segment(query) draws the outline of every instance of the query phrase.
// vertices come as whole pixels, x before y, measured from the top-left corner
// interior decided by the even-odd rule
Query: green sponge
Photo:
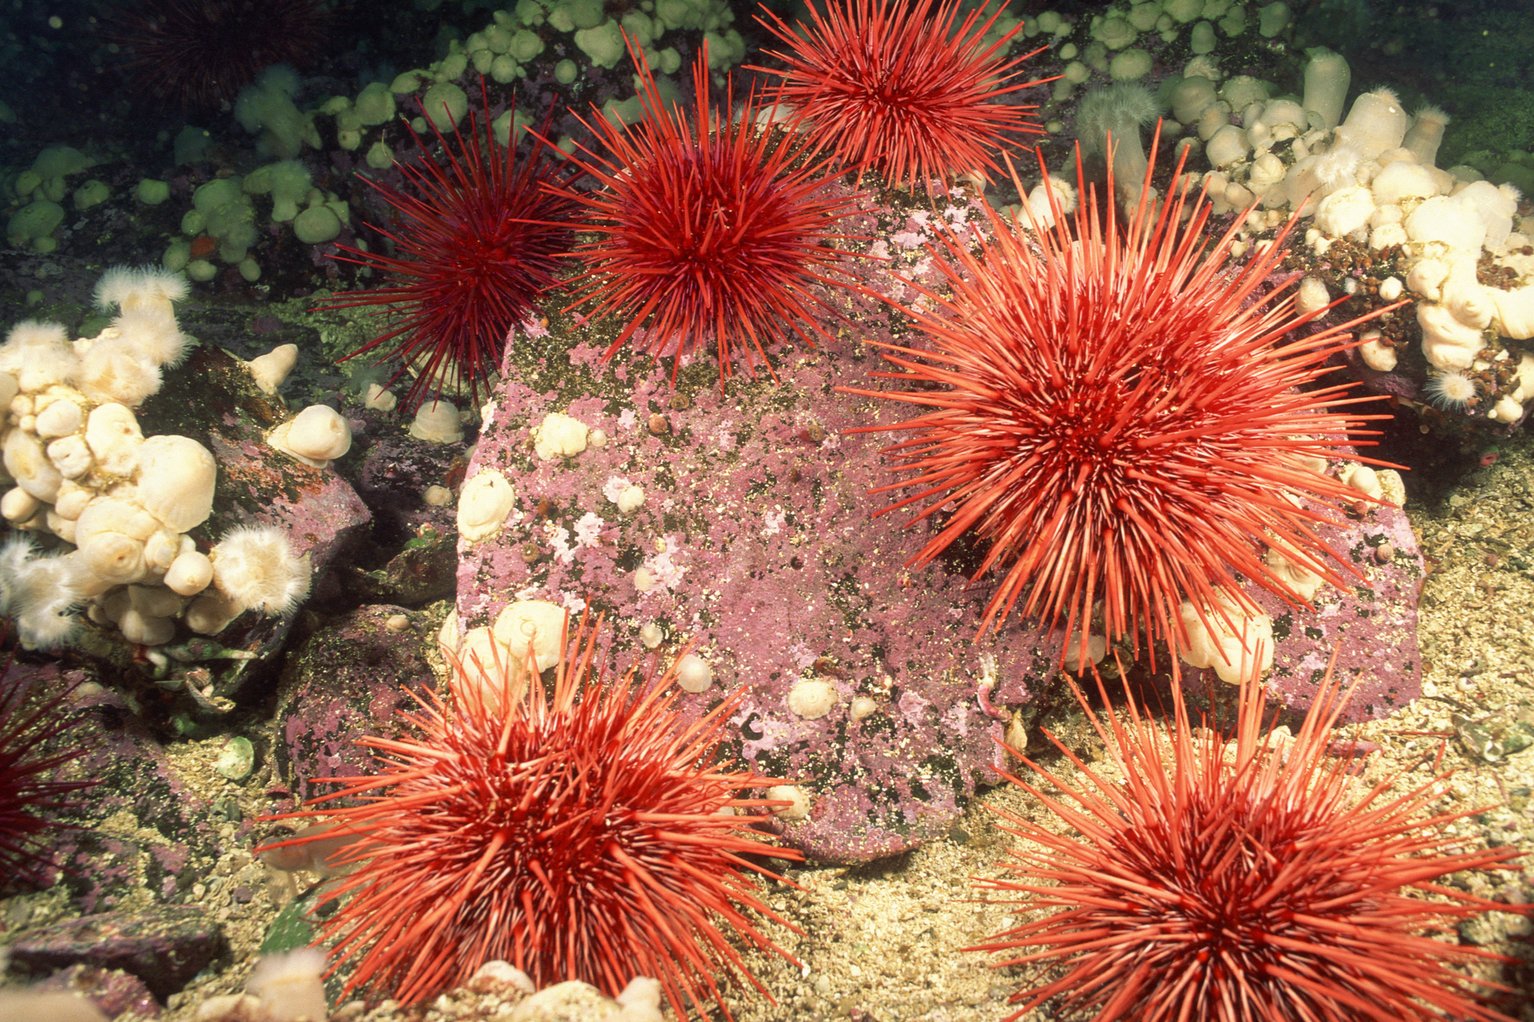
[[[574,33],[574,42],[591,60],[594,65],[604,68],[614,68],[624,58],[625,49],[622,34],[617,23],[609,21],[597,27],[581,29]]]
[[[468,97],[462,88],[450,81],[436,83],[428,89],[422,98],[422,108],[425,119],[445,134],[451,132],[464,118],[468,109]]]
[[[39,199],[28,203],[11,216],[6,229],[8,243],[16,246],[29,245],[38,252],[46,253],[55,251],[58,243],[52,236],[53,232],[64,220],[64,210],[59,204],[45,199]]]

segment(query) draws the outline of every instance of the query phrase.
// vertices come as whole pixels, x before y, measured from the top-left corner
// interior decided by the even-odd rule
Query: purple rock
[[[19,933],[7,946],[12,966],[36,975],[80,964],[104,970],[120,970],[138,977],[161,1002],[184,987],[199,971],[227,953],[228,947],[223,932],[204,909],[193,906],[164,906],[136,913],[103,913],[65,920]]]
[[[280,682],[274,744],[277,766],[301,800],[335,791],[334,786],[314,783],[324,778],[373,773],[373,754],[355,741],[359,735],[396,736],[404,725],[399,713],[417,705],[406,693],[434,685],[434,674],[420,653],[421,637],[413,628],[395,632],[384,625],[389,616],[406,612],[394,606],[369,606],[348,613],[319,628],[291,657]]]
[[[639,627],[659,624],[675,644],[688,640],[714,667],[715,689],[685,697],[699,712],[727,690],[746,689],[734,719],[746,756],[764,773],[791,779],[813,794],[809,819],[786,826],[790,840],[822,860],[857,861],[901,851],[949,829],[978,783],[989,782],[1001,723],[979,709],[975,690],[993,661],[997,703],[1020,706],[1030,700],[1027,678],[1038,676],[1057,653],[1026,628],[1010,628],[977,644],[972,636],[988,591],[944,564],[917,571],[903,567],[922,542],[897,516],[870,517],[869,489],[888,481],[879,437],[848,432],[856,426],[890,420],[891,412],[831,390],[856,354],[847,348],[784,355],[777,366],[780,385],[733,386],[722,398],[714,378],[686,390],[691,407],[673,410],[669,367],[617,362],[609,372],[597,368],[597,349],[581,344],[571,359],[594,377],[589,397],[565,401],[516,381],[503,385],[468,475],[497,467],[514,483],[518,505],[502,534],[460,549],[458,611],[464,627],[489,623],[503,606],[519,598],[539,597],[579,610],[586,602],[612,613],[620,666],[646,658]],[[530,431],[549,412],[567,412],[610,438],[572,459],[541,460],[530,451]],[[814,720],[795,715],[786,702],[796,682],[830,680],[838,697],[830,712]],[[614,499],[628,484],[644,489],[644,503],[631,514],[621,514]],[[856,721],[848,713],[856,695],[872,699],[873,713]],[[666,415],[671,431],[658,436],[649,429],[650,415]]]
[[[161,1014],[161,1007],[150,990],[140,978],[128,972],[88,965],[76,964],[53,974],[32,987],[37,990],[66,992],[82,995],[91,1001],[110,1019],[130,1012],[139,1017],[154,1018]]]
[[[457,605],[460,629],[487,625],[513,600],[545,599],[577,612],[588,604],[611,615],[618,667],[647,657],[640,633],[664,635],[663,660],[687,643],[713,666],[714,688],[685,698],[699,712],[726,692],[741,691],[733,722],[744,757],[760,772],[800,785],[811,797],[807,819],[774,822],[791,842],[820,860],[854,862],[901,851],[948,830],[977,786],[996,781],[997,740],[1011,714],[1027,726],[1060,658],[1061,640],[1013,618],[979,642],[974,638],[994,581],[969,582],[982,556],[960,542],[923,569],[906,567],[936,528],[930,520],[911,524],[911,509],[877,513],[910,491],[874,492],[896,480],[880,453],[892,438],[875,430],[912,414],[896,404],[835,392],[837,386],[889,387],[869,374],[886,366],[857,340],[893,341],[886,309],[850,288],[838,294],[854,327],[816,349],[775,349],[776,382],[731,380],[722,392],[711,351],[679,369],[624,352],[603,364],[604,337],[589,344],[574,330],[550,338],[543,361],[514,344],[466,477],[499,470],[513,486],[515,503],[499,534],[479,542],[460,542]],[[1372,593],[1356,592],[1289,623],[1277,685],[1284,698],[1298,700],[1319,646],[1310,629],[1334,646],[1348,636],[1348,665],[1375,661],[1386,642],[1401,652],[1398,668],[1355,702],[1377,713],[1415,693],[1413,548],[1401,518],[1377,511],[1367,533],[1338,540],[1345,550],[1385,534],[1402,554],[1400,565],[1361,567]],[[920,210],[881,218],[883,252],[894,254],[913,290],[885,264],[864,273],[864,282],[910,302],[934,281],[921,249],[933,218]],[[544,459],[535,451],[533,432],[551,412],[569,415],[606,437],[573,457]],[[798,685],[830,686],[835,698],[823,716],[806,716],[789,706]],[[644,502],[628,514],[617,503],[629,486],[643,490]]]
[[[223,849],[208,804],[184,786],[162,747],[120,694],[97,683],[92,668],[66,669],[57,664],[36,665],[18,662],[10,666],[9,675],[54,690],[71,687],[62,703],[48,747],[73,752],[69,760],[58,770],[58,780],[89,780],[95,784],[70,798],[76,808],[50,837],[62,881],[78,908],[95,913],[130,899],[142,898],[145,888],[157,900],[172,901],[184,896],[206,873]],[[134,826],[116,826],[109,837],[94,826],[108,817],[133,820]]]

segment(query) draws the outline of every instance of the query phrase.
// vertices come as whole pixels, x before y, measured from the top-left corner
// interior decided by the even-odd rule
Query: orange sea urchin
[[[726,701],[689,726],[680,719],[672,674],[605,679],[594,668],[597,628],[584,625],[570,637],[550,692],[535,674],[526,686],[503,664],[456,667],[446,700],[424,693],[409,720],[422,732],[417,739],[364,738],[382,763],[378,775],[336,779],[341,788],[294,816],[329,821],[358,835],[330,859],[333,866],[355,866],[325,897],[339,906],[320,931],[338,959],[355,962],[346,989],[370,988],[413,1004],[468,980],[485,961],[505,959],[541,985],[578,978],[616,995],[636,975],[657,978],[678,1017],[704,1016],[722,1002],[719,976],[732,974],[759,987],[730,938],[789,957],[758,929],[753,915],[782,922],[762,901],[749,875],[777,876],[750,856],[799,857],[764,840],[751,816],[774,804],[750,794],[776,782],[722,766],[719,744],[734,703]],[[334,827],[274,845],[336,840]]]
[[[1311,524],[1340,517],[1338,507],[1353,492],[1321,469],[1366,434],[1346,384],[1318,385],[1332,355],[1355,343],[1346,332],[1359,321],[1332,323],[1303,338],[1288,335],[1326,312],[1302,313],[1285,289],[1265,290],[1293,223],[1242,265],[1233,264],[1234,226],[1216,240],[1204,234],[1210,208],[1201,196],[1189,199],[1179,163],[1165,202],[1153,203],[1148,170],[1141,202],[1124,218],[1083,185],[1074,217],[1067,216],[1052,188],[1029,233],[992,212],[989,237],[975,247],[949,237],[932,252],[948,287],[903,308],[927,343],[883,346],[899,389],[849,391],[926,409],[918,417],[876,428],[911,434],[889,450],[902,479],[875,492],[914,490],[880,513],[918,505],[917,522],[931,519],[934,530],[912,563],[931,562],[967,534],[984,544],[976,578],[995,568],[998,580],[979,630],[995,627],[1015,606],[1044,626],[1108,639],[1159,640],[1179,650],[1189,642],[1178,610],[1185,599],[1206,615],[1240,597],[1237,574],[1296,603],[1301,602],[1263,555],[1266,543],[1335,584],[1345,581]]]
[[[1106,767],[1091,764],[1049,736],[1080,777],[1070,778],[1024,758],[1035,780],[1009,779],[1034,795],[1077,833],[1063,833],[1002,811],[1002,829],[1025,841],[1012,851],[1011,877],[979,882],[993,893],[1024,896],[1017,904],[1030,918],[972,949],[1008,955],[998,966],[1039,963],[1056,967],[1050,978],[1011,997],[1019,1019],[1047,1001],[1073,1017],[1140,1022],[1337,1022],[1507,1018],[1483,1003],[1478,983],[1450,968],[1451,963],[1498,959],[1493,953],[1433,936],[1488,910],[1519,910],[1468,893],[1443,879],[1462,869],[1507,870],[1519,854],[1513,847],[1468,848],[1448,827],[1483,810],[1436,811],[1441,775],[1397,795],[1398,777],[1366,786],[1350,760],[1327,756],[1327,748],[1340,706],[1339,685],[1329,670],[1294,741],[1281,745],[1263,730],[1263,689],[1244,684],[1235,732],[1228,743],[1213,730],[1192,728],[1179,692],[1171,726],[1147,718],[1130,700],[1125,720],[1091,710],[1079,687],[1075,693],[1106,750]]]

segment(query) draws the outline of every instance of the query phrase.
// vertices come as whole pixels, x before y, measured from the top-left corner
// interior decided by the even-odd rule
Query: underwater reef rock
[[[366,606],[327,622],[290,654],[278,688],[273,747],[277,768],[302,801],[335,791],[322,779],[368,773],[376,768],[375,754],[355,741],[359,733],[394,738],[404,729],[400,711],[414,710],[416,702],[406,693],[432,687],[435,676],[420,652],[419,619],[396,606]],[[394,625],[401,617],[407,621],[403,628]]]
[[[12,965],[35,974],[83,963],[135,975],[162,1001],[181,989],[206,966],[227,954],[228,943],[221,929],[203,908],[192,906],[165,906],[136,913],[103,913],[65,920],[29,930],[7,945]]]
[[[49,748],[70,749],[74,754],[60,773],[63,780],[89,779],[96,782],[87,794],[74,799],[84,808],[74,825],[57,828],[50,836],[54,861],[72,903],[83,913],[96,913],[141,900],[145,893],[158,902],[175,902],[187,897],[225,849],[210,805],[186,787],[164,749],[126,698],[103,684],[92,667],[65,668],[53,663],[40,665],[19,661],[8,667],[7,681],[45,692],[68,688]],[[134,822],[98,831],[97,821]]]
[[[968,581],[982,560],[979,546],[961,543],[923,569],[906,566],[938,524],[911,521],[912,508],[876,515],[892,498],[871,491],[897,481],[884,454],[890,438],[857,430],[889,424],[906,411],[834,389],[864,384],[882,362],[843,335],[817,349],[775,349],[776,380],[733,378],[721,389],[711,357],[673,365],[621,352],[609,362],[574,330],[556,327],[510,344],[504,380],[494,396],[459,499],[458,633],[490,628],[505,648],[527,624],[496,618],[518,601],[544,600],[575,613],[589,606],[616,619],[611,654],[619,667],[691,650],[697,713],[739,689],[734,716],[741,752],[757,770],[785,781],[774,794],[795,801],[773,821],[787,840],[818,861],[858,862],[898,853],[948,831],[977,787],[995,782],[1002,737],[1018,742],[1061,660],[1062,638],[1021,621],[974,639],[992,583]],[[1420,691],[1414,615],[1421,563],[1403,513],[1367,502],[1327,540],[1362,576],[1349,594],[1318,594],[1313,614],[1253,592],[1275,623],[1274,694],[1298,710],[1335,646],[1345,673],[1367,665],[1371,687],[1355,696],[1350,713],[1377,717]],[[887,314],[862,293],[842,292],[860,332],[888,341]]]
[[[855,862],[894,854],[947,831],[978,784],[991,782],[1004,722],[981,708],[976,689],[985,680],[997,707],[1022,707],[1033,699],[1027,679],[1047,676],[1060,642],[1019,627],[973,642],[987,587],[968,583],[962,566],[905,569],[927,526],[908,532],[900,515],[869,517],[878,502],[867,491],[890,480],[879,453],[883,438],[848,432],[896,414],[832,389],[871,360],[837,343],[815,351],[779,351],[775,367],[779,381],[733,382],[723,396],[708,360],[673,390],[670,366],[621,355],[603,369],[597,349],[579,344],[559,371],[567,399],[512,378],[501,386],[471,464],[459,521],[475,515],[468,494],[478,474],[500,472],[515,491],[514,506],[494,534],[478,542],[461,541],[457,614],[462,628],[488,625],[513,601],[542,598],[575,611],[589,605],[614,617],[614,658],[622,668],[652,655],[675,656],[684,642],[709,665],[709,688],[683,697],[702,711],[736,688],[743,691],[732,719],[745,757],[757,770],[797,786],[808,802],[803,819],[780,818],[788,840],[820,860]]]
[[[260,393],[243,363],[220,349],[201,347],[167,377],[163,391],[146,401],[140,416],[153,432],[178,432],[198,439],[213,453],[219,470],[212,513],[203,529],[211,537],[241,526],[267,526],[282,529],[295,556],[310,558],[313,579],[318,580],[335,557],[370,519],[370,512],[344,478],[334,470],[308,466],[276,451],[266,441],[266,432],[290,415],[280,400]],[[294,616],[270,617],[246,613],[213,637],[179,636],[150,655],[162,687],[181,678],[200,711],[222,713],[231,708],[251,667],[276,652],[285,640]],[[110,641],[89,651],[110,654],[123,643]],[[120,653],[112,659],[122,662],[132,659]]]

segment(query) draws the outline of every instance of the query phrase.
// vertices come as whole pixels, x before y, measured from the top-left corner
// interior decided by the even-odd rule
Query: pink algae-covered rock
[[[732,382],[722,396],[711,364],[699,364],[672,390],[669,367],[619,359],[602,368],[596,349],[578,344],[559,373],[567,398],[514,381],[502,385],[467,475],[499,469],[515,489],[515,508],[499,534],[478,543],[460,542],[458,613],[462,628],[488,624],[509,601],[532,598],[610,612],[616,661],[623,667],[649,657],[641,638],[665,637],[660,652],[667,661],[686,642],[713,668],[710,689],[681,697],[701,709],[740,689],[733,720],[743,754],[761,771],[799,784],[811,796],[808,818],[786,825],[789,839],[822,860],[859,861],[900,851],[947,830],[978,783],[991,780],[1003,723],[982,710],[975,695],[982,678],[995,679],[994,703],[1018,707],[1031,697],[1025,678],[1042,676],[1058,651],[1019,626],[975,644],[972,636],[987,594],[953,567],[905,568],[927,527],[906,531],[901,515],[871,517],[886,500],[867,491],[889,480],[878,453],[885,441],[850,429],[889,420],[890,409],[832,391],[839,381],[862,378],[870,358],[839,342],[814,352],[781,352],[775,367],[779,381]],[[554,412],[570,415],[607,438],[572,457],[539,458],[531,431]],[[808,717],[789,709],[789,692],[804,679],[829,682],[835,700],[822,716]],[[636,486],[644,501],[626,514],[619,504],[635,499]]]
[[[1335,673],[1346,680],[1353,691],[1341,716],[1343,723],[1378,718],[1408,704],[1421,694],[1421,660],[1417,639],[1417,608],[1423,573],[1421,556],[1404,510],[1390,506],[1371,506],[1340,526],[1320,526],[1319,533],[1338,556],[1350,583],[1346,591],[1323,585],[1308,608],[1295,608],[1274,594],[1253,589],[1249,595],[1274,622],[1275,653],[1273,671],[1264,679],[1272,700],[1299,714],[1308,709],[1318,682],[1335,655]],[[1202,684],[1210,672],[1187,670],[1184,676]]]

